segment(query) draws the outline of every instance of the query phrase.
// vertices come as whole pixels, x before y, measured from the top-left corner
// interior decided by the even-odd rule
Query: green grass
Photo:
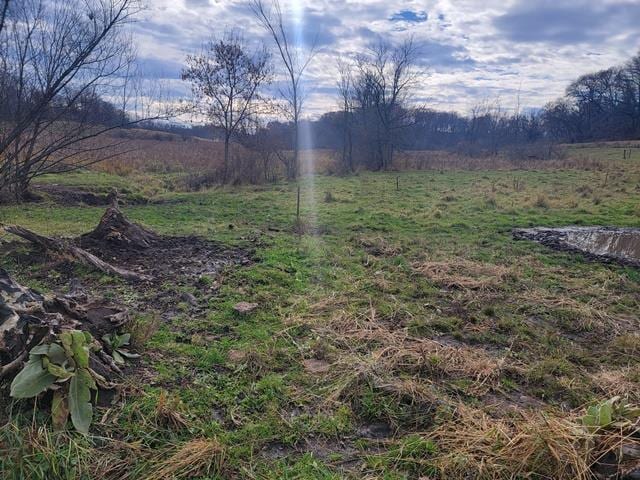
[[[323,177],[302,180],[302,219],[316,234],[295,234],[296,185],[292,184],[218,189],[197,193],[161,193],[165,203],[126,207],[127,216],[163,234],[199,236],[255,250],[256,263],[226,273],[220,292],[201,315],[182,312],[161,326],[144,351],[145,380],[140,384],[134,374],[123,400],[109,411],[101,408],[95,419],[107,414],[105,424],[95,423],[95,437],[84,439],[32,427],[32,410],[13,406],[10,423],[0,431],[1,478],[71,479],[76,478],[141,478],[192,439],[217,438],[225,450],[224,471],[227,478],[331,479],[336,478],[415,478],[439,475],[430,460],[441,448],[429,439],[429,431],[452,420],[457,404],[502,416],[494,407],[496,397],[521,409],[514,397],[522,395],[557,413],[607,396],[610,388],[596,379],[601,370],[620,376],[623,368],[638,369],[638,357],[613,355],[609,344],[638,330],[639,275],[633,269],[587,262],[578,255],[553,252],[532,243],[513,241],[510,232],[513,227],[566,224],[639,226],[636,186],[640,183],[640,171],[631,164],[614,163],[605,186],[603,171],[565,170],[453,172],[367,173],[345,178]],[[0,208],[0,221],[19,224],[45,234],[76,235],[90,230],[102,214],[101,208],[32,204]],[[415,271],[416,264],[427,261],[452,262],[459,260],[507,268],[511,273],[492,290],[452,290]],[[464,350],[435,350],[423,366],[374,364],[375,353],[392,344],[391,336],[404,332],[412,339],[432,340]],[[478,355],[505,360],[504,366],[481,385],[473,373],[451,363],[451,355]],[[134,188],[129,179],[91,173],[45,179],[80,186]],[[390,336],[363,338],[331,333],[336,325],[357,325],[365,320]],[[2,261],[22,283],[45,289],[48,284],[32,284],[29,273],[40,266],[26,264],[20,256],[12,255]],[[164,391],[175,400],[172,409],[184,419],[185,427],[174,428],[157,405]],[[371,422],[382,422],[390,427],[391,437],[380,443],[361,432]],[[114,301],[137,295],[133,287],[105,278]],[[389,391],[380,380],[409,382],[426,391],[419,399],[416,391]],[[313,358],[333,364],[328,374],[308,373],[302,361]],[[240,317],[231,308],[240,299],[261,304],[252,316]],[[593,193],[582,195],[577,188],[587,185]],[[522,191],[514,190],[514,178],[524,184]],[[234,352],[243,352],[242,360],[233,360]],[[637,389],[626,392],[637,401]],[[334,201],[324,202],[328,191]],[[42,414],[36,425],[47,422]]]

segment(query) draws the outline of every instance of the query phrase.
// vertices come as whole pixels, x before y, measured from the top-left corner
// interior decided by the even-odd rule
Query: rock
[[[308,359],[303,361],[304,369],[309,373],[314,374],[318,374],[327,373],[330,368],[330,364],[326,362],[321,360],[312,359]]]
[[[391,427],[387,423],[383,422],[375,422],[373,423],[364,425],[358,429],[358,434],[365,438],[374,438],[372,439],[386,438],[390,437],[393,433]]]
[[[251,313],[255,311],[258,307],[259,305],[256,303],[240,302],[233,307],[234,311],[242,315],[246,315]]]
[[[191,306],[196,306],[198,305],[198,301],[196,297],[192,294],[187,292],[185,292],[181,294],[180,299]]]
[[[241,350],[235,350],[231,349],[228,353],[227,357],[229,361],[229,362],[237,364],[242,362],[245,360],[246,356],[246,352]]]

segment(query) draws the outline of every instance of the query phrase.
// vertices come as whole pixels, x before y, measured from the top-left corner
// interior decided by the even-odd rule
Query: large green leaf
[[[61,430],[65,427],[69,414],[69,409],[67,400],[65,397],[65,392],[62,390],[55,390],[53,397],[51,410],[53,427],[57,430]]]
[[[43,345],[39,345],[35,347],[30,351],[30,355],[47,355],[49,354],[50,346],[49,344],[45,344]]]
[[[55,363],[62,366],[67,360],[67,356],[65,352],[64,348],[56,343],[52,343],[49,348],[47,355],[51,362]]]
[[[86,338],[83,332],[75,330],[71,332],[72,337],[73,341],[72,346],[74,359],[78,368],[88,368],[89,364],[89,350]]]
[[[36,355],[31,355],[24,368],[14,379],[11,385],[10,395],[15,398],[29,398],[34,397],[44,391],[56,381],[56,377],[43,368],[41,356]]]
[[[125,363],[125,361],[123,357],[118,350],[114,350],[112,353],[112,357],[117,365],[124,365]]]
[[[138,354],[132,353],[126,350],[121,349],[117,351],[123,356],[123,357],[131,359],[136,359],[140,358],[140,355]]]
[[[93,410],[91,403],[91,399],[90,386],[95,384],[91,375],[86,369],[79,369],[71,379],[69,386],[69,392],[68,403],[72,422],[77,431],[86,435],[88,434],[90,425],[92,420]]]
[[[68,358],[73,357],[73,349],[72,351],[73,339],[70,331],[66,331],[59,334],[58,338],[62,346],[65,351]]]
[[[56,377],[62,381],[66,381],[74,375],[74,372],[66,370],[64,367],[57,365],[51,362],[49,362],[46,368],[48,372]]]

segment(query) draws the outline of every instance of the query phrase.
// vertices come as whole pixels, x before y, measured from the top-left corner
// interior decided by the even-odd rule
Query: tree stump
[[[118,193],[115,191],[110,194],[110,205],[103,215],[97,227],[91,232],[81,236],[81,245],[89,244],[97,246],[108,244],[121,248],[131,248],[141,250],[148,248],[154,244],[159,239],[158,235],[140,225],[129,221],[119,208]]]

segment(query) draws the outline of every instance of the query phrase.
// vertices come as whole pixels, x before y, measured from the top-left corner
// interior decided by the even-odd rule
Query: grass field
[[[155,195],[161,202],[124,208],[129,217],[165,235],[196,235],[253,250],[253,264],[226,272],[214,294],[200,285],[164,285],[168,295],[186,291],[196,296],[200,306],[196,311],[181,303],[144,346],[142,362],[130,371],[118,402],[95,413],[94,436],[85,439],[70,433],[52,433],[45,416],[25,402],[5,407],[10,422],[0,430],[0,476],[4,479],[63,479],[258,478],[262,479],[405,478],[588,478],[589,467],[610,437],[595,440],[577,429],[585,406],[620,395],[632,402],[640,402],[640,274],[636,269],[590,262],[575,254],[553,252],[541,246],[511,239],[512,227],[579,225],[639,226],[640,158],[623,162],[617,150],[594,147],[580,153],[602,162],[603,169],[368,173],[347,177],[320,177],[302,180],[301,225],[296,225],[296,186],[292,184],[216,189],[195,193],[165,192],[160,174],[143,180],[88,172],[46,180]],[[0,208],[0,222],[20,224],[45,234],[76,235],[93,229],[104,209],[43,203]],[[44,280],[32,280],[45,266],[29,262],[24,247],[10,246],[1,263],[24,284],[46,290],[60,287],[61,274],[52,269]],[[140,321],[154,317],[153,304],[142,307],[136,286],[78,268],[75,273],[93,278],[100,293],[137,308]],[[251,316],[239,316],[232,308],[240,300],[261,305]]]

